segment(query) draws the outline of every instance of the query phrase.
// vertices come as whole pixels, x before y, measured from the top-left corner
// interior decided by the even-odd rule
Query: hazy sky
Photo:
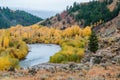
[[[0,0],[0,6],[7,6],[11,8],[27,9],[38,10],[53,11],[61,11],[65,9],[67,5],[72,5],[74,1],[75,3],[75,1],[78,2],[85,2],[90,0]]]

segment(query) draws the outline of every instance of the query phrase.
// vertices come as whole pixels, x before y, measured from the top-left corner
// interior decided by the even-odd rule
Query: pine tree
[[[94,31],[92,31],[92,32],[89,39],[89,45],[88,43],[89,49],[90,51],[95,53],[98,49],[98,40],[96,35]]]

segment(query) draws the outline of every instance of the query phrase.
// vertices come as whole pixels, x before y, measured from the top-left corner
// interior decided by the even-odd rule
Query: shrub
[[[14,58],[10,58],[9,56],[4,56],[0,57],[0,70],[5,70],[10,68],[11,67],[17,67],[19,63],[19,60]]]

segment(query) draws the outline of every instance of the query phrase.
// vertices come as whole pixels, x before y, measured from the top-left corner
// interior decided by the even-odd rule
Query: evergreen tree
[[[98,49],[98,40],[96,35],[94,31],[92,31],[92,33],[89,39],[89,43],[88,46],[89,44],[89,49],[90,51],[95,53]]]

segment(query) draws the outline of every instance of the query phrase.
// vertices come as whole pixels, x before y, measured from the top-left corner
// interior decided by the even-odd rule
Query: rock
[[[107,58],[104,57],[101,59],[101,63],[106,63],[107,62]]]
[[[85,72],[84,74],[82,71],[79,73],[79,77],[84,76],[85,76]]]
[[[34,68],[30,69],[29,68],[28,73],[29,73],[34,76],[37,72]]]
[[[112,64],[116,64],[116,62],[112,60],[111,62]]]
[[[62,70],[68,70],[68,67],[63,66],[62,68],[61,66]]]
[[[26,75],[20,73],[16,73],[15,72],[14,77],[22,77]]]
[[[15,68],[14,67],[10,67],[8,70],[8,71],[12,71],[15,72]]]
[[[95,76],[90,79],[91,80],[105,80],[105,78],[100,76]]]
[[[70,71],[68,70],[64,71],[67,73],[70,73]]]
[[[65,80],[63,76],[57,76],[56,79],[53,80]]]
[[[113,60],[117,63],[115,64],[120,64],[120,55],[116,56],[115,56]]]
[[[48,77],[45,73],[45,75],[40,76],[40,80],[44,80],[48,79]]]
[[[102,57],[101,56],[96,54],[96,55],[93,56],[95,57],[91,57],[90,62],[90,64],[91,66],[95,64],[100,64],[102,59]]]
[[[7,77],[1,78],[0,76],[0,80],[13,80],[9,77]]]
[[[119,72],[116,76],[116,78],[119,78],[120,80],[120,74]]]
[[[57,71],[52,67],[50,67],[49,70],[51,73],[55,73]]]
[[[120,46],[118,45],[114,46],[112,46],[112,48],[111,52],[114,53],[120,50]]]
[[[60,68],[57,69],[58,72],[62,72],[62,69]]]
[[[75,80],[75,78],[73,76],[69,76],[67,80]]]
[[[9,77],[11,75],[8,73],[4,73],[0,76],[5,77]]]
[[[106,76],[110,78],[111,78],[111,74],[110,73],[106,73]]]
[[[81,61],[81,63],[86,64],[84,63],[89,62],[91,57],[92,57],[91,54],[92,53],[86,53],[84,57]]]
[[[119,19],[116,23],[117,29],[120,30],[120,21]]]
[[[72,69],[76,67],[77,65],[74,63],[69,63],[69,68]]]
[[[85,66],[81,69],[87,70],[91,69],[89,68],[91,67]]]
[[[107,69],[107,65],[105,63],[101,63],[100,66],[102,66],[106,71]]]

